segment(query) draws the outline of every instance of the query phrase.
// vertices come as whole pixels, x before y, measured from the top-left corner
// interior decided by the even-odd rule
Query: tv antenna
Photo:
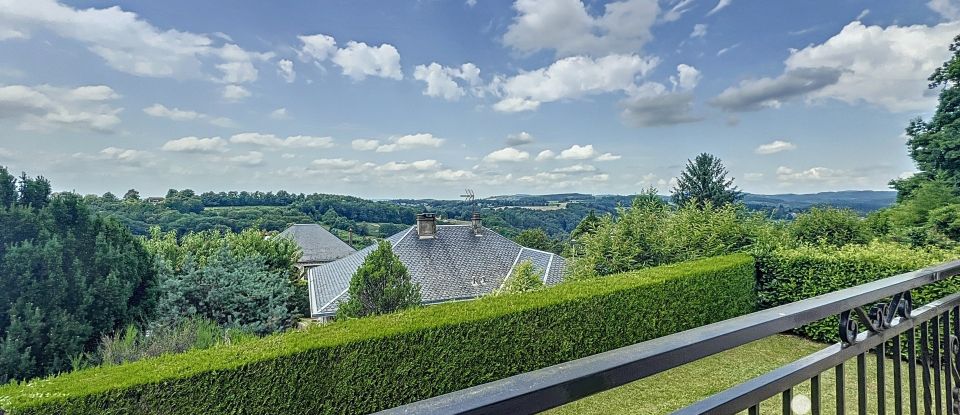
[[[465,189],[465,194],[459,196],[463,198],[464,198],[464,202],[473,204],[474,208],[474,214],[476,211],[475,194],[473,190],[469,189]]]

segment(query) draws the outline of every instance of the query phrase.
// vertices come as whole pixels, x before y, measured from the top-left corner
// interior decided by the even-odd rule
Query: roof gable
[[[294,224],[276,236],[289,239],[295,242],[301,249],[303,253],[300,263],[315,263],[336,261],[352,254],[357,251],[318,224]]]

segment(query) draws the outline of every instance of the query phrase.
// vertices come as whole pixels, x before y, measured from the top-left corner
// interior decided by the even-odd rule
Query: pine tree
[[[16,178],[4,167],[0,165],[0,208],[6,207],[7,208],[11,207],[17,200]]]
[[[525,260],[516,265],[513,271],[505,280],[502,286],[496,292],[496,294],[503,294],[524,292],[533,290],[544,287],[543,281],[539,278],[541,273],[530,260]]]
[[[381,241],[376,249],[367,256],[352,278],[348,293],[349,297],[345,303],[341,304],[338,310],[338,318],[353,318],[390,313],[419,305],[421,301],[420,287],[412,282],[406,267],[393,252],[390,242]]]
[[[693,161],[689,160],[676,185],[673,190],[672,199],[678,206],[684,206],[689,203],[695,203],[699,208],[708,203],[716,207],[735,202],[741,197],[741,193],[733,183],[733,179],[727,179],[728,172],[719,158],[707,153],[701,153]]]

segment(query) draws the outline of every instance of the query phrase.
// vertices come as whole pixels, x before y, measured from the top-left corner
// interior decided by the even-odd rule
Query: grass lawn
[[[595,414],[657,414],[668,413],[816,351],[822,349],[825,345],[793,336],[780,335],[761,340],[623,386],[594,395],[547,412],[552,415]],[[846,408],[848,413],[857,413],[856,358],[845,363]],[[821,375],[822,413],[835,413],[835,377],[832,369]],[[867,355],[868,390],[868,413],[876,413],[876,355]],[[887,413],[893,413],[893,387],[892,362],[888,359],[885,365]],[[779,394],[761,404],[761,414],[781,414],[781,402]],[[905,363],[902,367],[904,391],[904,412],[908,414],[907,367]],[[794,395],[803,394],[809,396],[809,381],[794,389]],[[920,409],[923,401],[921,390],[918,394]],[[921,384],[919,367],[917,373],[917,385]]]

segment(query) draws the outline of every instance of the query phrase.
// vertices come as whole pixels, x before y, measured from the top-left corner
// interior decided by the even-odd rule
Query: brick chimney
[[[432,213],[423,213],[417,215],[417,230],[419,239],[432,239],[436,237],[436,232],[437,228],[436,221],[436,214]]]
[[[475,236],[482,236],[482,226],[481,221],[480,214],[474,211],[471,218],[472,228]]]

